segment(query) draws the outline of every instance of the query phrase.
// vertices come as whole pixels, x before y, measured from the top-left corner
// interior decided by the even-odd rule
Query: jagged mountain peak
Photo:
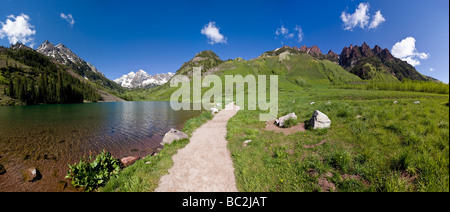
[[[363,79],[379,79],[392,78],[400,80],[406,78],[416,80],[430,80],[421,74],[412,66],[406,62],[394,57],[387,48],[383,49],[376,44],[372,50],[365,41],[361,46],[355,45],[356,46],[351,45],[348,47],[344,47],[339,58],[340,65],[350,72],[358,76]]]
[[[86,76],[86,71],[91,71],[102,76],[105,76],[100,71],[91,64],[85,61],[78,56],[63,44],[61,43],[55,46],[54,44],[47,40],[46,40],[35,50],[42,54],[50,57],[54,59],[59,63],[73,67],[81,76]]]
[[[170,79],[174,74],[175,73],[167,72],[169,73],[156,74],[153,76],[150,75],[145,71],[141,69],[140,70],[136,72],[132,71],[129,73],[113,81],[115,82],[121,86],[127,88],[145,88],[158,86],[163,84],[169,81]]]

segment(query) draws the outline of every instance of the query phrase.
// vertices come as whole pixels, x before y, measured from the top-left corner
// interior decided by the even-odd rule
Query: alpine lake
[[[152,153],[159,147],[164,134],[172,128],[181,129],[187,120],[199,115],[202,111],[188,110],[175,111],[170,106],[170,102],[103,102],[96,103],[18,106],[6,106],[0,107],[0,163],[6,171],[0,175],[0,191],[80,191],[71,185],[70,179],[65,179],[68,169],[68,164],[78,163],[81,158],[88,159],[91,155],[93,158],[103,150],[110,152],[117,159],[128,156],[144,157]],[[27,170],[36,168],[40,174],[38,180],[30,181],[25,178]]]

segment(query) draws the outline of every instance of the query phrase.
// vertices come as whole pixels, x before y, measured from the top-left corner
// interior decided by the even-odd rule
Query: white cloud
[[[289,30],[282,25],[281,28],[277,28],[276,32],[274,33],[278,36],[280,35],[284,36],[288,34]]]
[[[392,47],[391,51],[392,55],[402,60],[407,62],[413,66],[421,65],[420,60],[428,59],[429,55],[428,53],[420,53],[415,47],[416,40],[412,37],[408,37],[397,43]]]
[[[208,43],[212,45],[216,44],[217,43],[227,43],[227,38],[219,32],[219,28],[217,26],[216,28],[215,22],[209,22],[208,24],[204,26],[201,30],[201,34],[206,35],[209,40]]]
[[[429,71],[432,72],[434,71],[434,68],[429,68]]]
[[[73,18],[72,14],[67,14],[67,15],[63,13],[61,13],[60,16],[61,18],[67,21],[70,25],[71,26],[73,26],[74,25],[75,21]]]
[[[377,11],[375,15],[372,18],[372,20],[369,25],[370,16],[369,12],[370,4],[368,3],[360,3],[353,14],[350,14],[345,11],[342,12],[340,18],[343,21],[344,25],[344,30],[348,30],[352,31],[354,28],[358,27],[362,29],[365,29],[368,24],[368,29],[374,29],[376,28],[382,23],[386,20],[381,13],[381,11]]]
[[[29,23],[30,19],[28,15],[22,14],[18,16],[11,15],[7,17],[6,23],[0,22],[2,26],[0,29],[0,38],[2,39],[5,37],[7,37],[10,43],[10,44],[14,44],[18,42],[20,42],[24,44],[31,43],[30,46],[33,48],[34,43],[33,42],[34,38],[32,36],[36,34],[36,30],[34,30],[34,26],[33,26]]]
[[[301,42],[303,39],[303,33],[302,28],[298,25],[296,25],[293,31],[293,32],[290,33],[290,30],[283,25],[281,27],[276,29],[275,33],[276,37],[274,38],[279,39],[277,38],[281,39],[281,43],[284,44],[286,43],[284,42],[290,42],[292,38],[297,38],[297,42]]]
[[[368,24],[370,16],[367,14],[369,9],[369,4],[367,3],[360,3],[357,8],[353,14],[347,14],[344,10],[341,14],[341,19],[344,23],[344,29],[347,30],[352,30],[356,27],[358,26],[361,28],[363,28]]]
[[[370,24],[369,29],[377,28],[378,26],[379,25],[385,21],[386,20],[383,16],[380,11],[377,11],[375,15],[373,16],[372,21]]]
[[[301,27],[297,25],[294,30],[295,31],[297,32],[297,36],[298,40],[296,41],[301,42],[303,39],[303,32]]]

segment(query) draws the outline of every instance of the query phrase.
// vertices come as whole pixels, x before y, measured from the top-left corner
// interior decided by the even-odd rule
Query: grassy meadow
[[[332,121],[330,129],[308,130],[287,135],[264,130],[266,123],[259,120],[259,114],[267,111],[248,110],[245,102],[241,109],[228,123],[228,145],[234,164],[238,191],[258,192],[279,191],[283,192],[298,191],[334,191],[347,192],[371,191],[392,192],[415,191],[449,191],[449,105],[448,84],[435,85],[430,83],[403,82],[367,82],[349,73],[333,62],[313,58],[306,54],[299,54],[282,60],[278,57],[260,58],[248,61],[228,61],[220,64],[215,73],[222,79],[222,86],[226,87],[224,75],[278,75],[278,117],[295,111],[299,123],[309,121],[315,109],[325,113]],[[185,139],[168,146],[156,157],[149,156],[124,170],[119,176],[106,184],[102,191],[152,191],[157,185],[159,179],[172,165],[171,157],[180,148],[184,147],[189,141]],[[166,84],[159,87],[146,90],[131,91],[126,94],[135,100],[169,100],[170,96],[178,88],[171,88]],[[207,112],[187,123],[184,130],[190,135],[193,130],[210,118]],[[249,144],[243,145],[245,140],[251,140]],[[245,91],[246,95],[250,87],[246,86]],[[210,88],[201,88],[203,93]],[[224,96],[218,98],[224,100]]]
[[[280,93],[279,104],[279,116],[292,112],[296,113],[300,122],[308,121],[315,110],[319,110],[327,115],[332,121],[331,128],[320,130],[309,130],[288,135],[265,130],[265,123],[258,120],[260,111],[243,110],[229,121],[227,138],[234,163],[237,182],[239,191],[415,191],[449,191],[449,118],[448,95],[441,95],[409,92],[331,89],[309,90],[304,96],[293,93]],[[246,140],[252,140],[245,148],[242,143]],[[323,141],[322,145],[310,147]],[[413,103],[420,100],[420,104]]]

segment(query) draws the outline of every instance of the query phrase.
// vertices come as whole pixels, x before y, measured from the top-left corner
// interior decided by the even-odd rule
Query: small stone
[[[212,114],[217,113],[220,111],[216,108],[214,107],[210,109],[211,113],[214,113]]]
[[[129,157],[125,157],[120,160],[121,163],[126,167],[131,165],[139,159],[139,157],[133,156],[127,156]]]
[[[23,177],[24,181],[29,182],[34,182],[41,179],[42,177],[42,176],[39,171],[39,170],[33,167],[34,168],[30,168],[24,171],[23,172]]]
[[[315,102],[311,102],[310,105],[316,104],[315,103]]]
[[[392,102],[395,104],[396,104],[399,102],[397,101]]]
[[[243,146],[246,147],[248,143],[252,142],[252,140],[247,140],[243,142]]]
[[[415,101],[414,104],[420,104],[420,101]]]

